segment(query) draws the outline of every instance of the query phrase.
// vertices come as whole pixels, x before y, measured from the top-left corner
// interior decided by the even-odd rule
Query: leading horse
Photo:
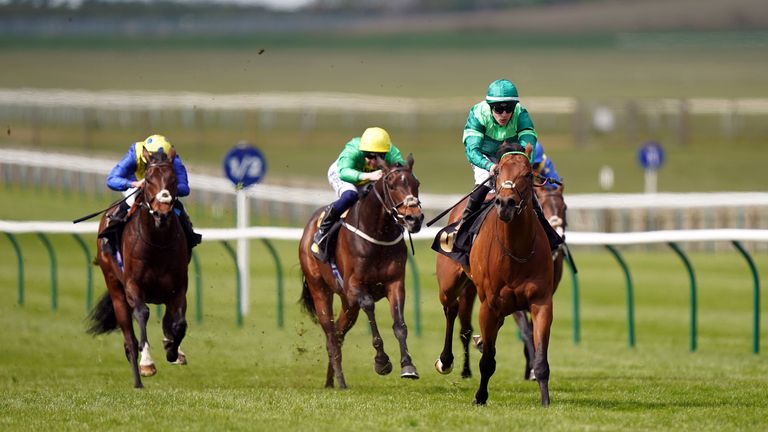
[[[404,279],[408,251],[403,236],[405,230],[414,233],[419,232],[424,217],[418,196],[419,181],[412,175],[413,157],[409,155],[405,166],[397,164],[389,165],[378,157],[377,163],[383,174],[348,212],[339,231],[335,252],[329,251],[329,263],[318,261],[310,250],[322,211],[316,211],[305,227],[299,247],[299,258],[303,276],[303,288],[301,300],[306,310],[321,326],[325,333],[328,361],[325,387],[333,388],[335,378],[339,388],[347,388],[342,368],[342,345],[346,334],[355,323],[361,308],[367,316],[370,324],[375,355],[375,372],[383,376],[392,372],[392,364],[384,350],[384,345],[377,326],[374,312],[375,302],[384,297],[388,299],[393,320],[393,329],[400,346],[401,377],[415,379],[419,377],[407,348],[407,329],[404,318],[405,288]],[[334,293],[341,298],[341,310],[335,323],[333,307]]]
[[[567,225],[566,213],[567,207],[565,203],[563,194],[564,186],[560,185],[549,186],[545,183],[535,185],[535,192],[545,218],[560,236],[564,238]],[[460,338],[463,346],[464,362],[462,373],[463,378],[471,378],[471,370],[469,364],[470,338],[473,331],[471,323],[473,306],[477,295],[475,286],[469,281],[465,286],[459,298],[458,318],[460,323]],[[532,368],[533,356],[532,324],[527,313],[523,310],[512,313],[520,332],[520,336],[523,342],[525,360],[524,379],[529,380],[535,380],[535,375]],[[562,276],[565,245],[562,244],[552,251],[554,287],[556,291]],[[482,340],[476,335],[474,341],[478,349],[482,351]],[[459,207],[458,211],[459,216],[464,207]]]
[[[533,175],[530,163],[531,147],[524,149],[516,144],[506,144],[500,149],[499,172],[495,180],[496,197],[493,202],[496,211],[490,211],[483,222],[471,249],[468,266],[461,266],[446,256],[438,255],[436,270],[441,300],[446,318],[446,331],[443,350],[435,364],[439,373],[449,373],[453,364],[452,343],[454,321],[459,311],[458,297],[467,284],[474,285],[481,303],[479,319],[483,348],[480,364],[481,380],[473,403],[483,405],[487,402],[489,381],[496,368],[495,356],[497,334],[507,315],[520,311],[530,311],[533,317],[534,369],[540,389],[542,406],[550,403],[548,387],[549,369],[547,354],[552,316],[552,298],[555,291],[553,265],[546,233],[538,220],[532,205],[534,190]],[[471,336],[471,331],[461,334],[462,340]]]
[[[145,182],[136,198],[132,214],[125,226],[119,244],[117,256],[112,255],[99,238],[97,260],[103,274],[108,290],[91,313],[90,318],[92,323],[88,331],[93,334],[109,333],[119,327],[123,332],[125,354],[133,371],[134,387],[143,388],[141,376],[150,376],[156,374],[156,368],[150,354],[146,328],[149,315],[148,303],[165,304],[165,312],[162,323],[164,335],[163,345],[166,351],[166,359],[171,363],[186,364],[186,357],[179,347],[186,333],[186,295],[188,283],[188,263],[190,259],[187,241],[173,206],[177,196],[177,182],[172,162],[177,153],[172,148],[168,154],[159,152],[151,155],[144,150],[143,156],[147,162],[145,173]],[[107,226],[107,214],[100,220],[99,233]],[[140,339],[135,336],[132,317],[138,322]],[[141,353],[141,364],[137,359]]]

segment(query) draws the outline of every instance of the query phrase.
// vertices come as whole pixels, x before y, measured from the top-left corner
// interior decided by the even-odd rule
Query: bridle
[[[528,262],[534,253],[535,249],[537,234],[537,230],[534,230],[534,234],[532,239],[530,251],[527,256],[521,257],[516,256],[501,240],[498,233],[498,226],[499,220],[495,218],[494,222],[495,240],[506,256],[508,256],[516,262],[521,264]],[[515,211],[515,215],[519,215],[527,206],[527,200],[518,188],[516,182],[512,180],[504,180],[498,189],[510,189],[519,199],[519,203],[514,206]],[[501,165],[502,159],[508,155],[522,155],[528,158],[526,153],[519,151],[511,151],[503,154],[499,159],[499,165]],[[533,189],[531,188],[528,194],[528,198],[532,198]],[[532,177],[532,171],[525,175]],[[495,180],[494,184],[499,184]]]
[[[397,167],[390,170],[386,173],[375,183],[371,187],[376,197],[381,204],[386,213],[392,217],[396,225],[401,228],[401,232],[394,240],[386,241],[379,240],[367,234],[358,228],[346,222],[342,222],[343,226],[353,233],[371,243],[383,246],[390,246],[398,243],[402,240],[404,231],[407,231],[406,226],[405,217],[397,210],[402,207],[417,207],[421,210],[421,204],[418,198],[409,194],[401,202],[396,202],[392,197],[392,191],[389,187],[387,180],[390,175],[407,170],[403,167]],[[379,182],[383,183],[383,195],[378,191],[377,186]],[[412,251],[415,252],[412,239],[409,230],[408,233]],[[407,179],[406,180],[406,186],[408,186]],[[360,201],[356,204],[360,206]],[[357,224],[359,225],[359,218]]]
[[[392,192],[387,181],[388,177],[392,175],[407,170],[403,167],[397,167],[384,174],[380,180],[383,184],[384,196],[381,195],[374,184],[373,189],[375,195],[384,208],[393,218],[397,224],[404,228],[405,226],[405,217],[397,210],[402,207],[416,207],[421,210],[421,203],[418,197],[416,197],[410,194],[406,196],[400,202],[396,202],[392,197]],[[405,186],[409,187],[407,177],[405,180]]]
[[[152,203],[156,200],[161,203],[168,204],[172,207],[177,199],[177,197],[169,193],[167,189],[163,189],[162,191],[148,198],[147,197],[146,193],[143,193],[144,197],[142,205],[146,207],[150,215],[157,219],[163,216],[160,214],[152,208]],[[155,168],[161,165],[168,165],[172,167],[171,163],[167,161],[155,162],[148,164],[147,169],[151,168]],[[145,183],[152,183],[147,176],[145,176]],[[142,189],[146,190],[146,186],[142,186]]]
[[[512,190],[515,195],[519,198],[518,203],[513,207],[515,210],[515,215],[521,214],[524,209],[527,208],[527,198],[523,196],[523,195],[517,187],[516,181],[510,180],[506,180],[502,182],[500,187],[497,187],[497,192],[505,189]],[[522,155],[528,158],[526,153],[519,151],[511,151],[503,154],[499,159],[499,166],[501,166],[502,160],[506,155]],[[532,179],[532,173],[529,173],[525,176],[530,176]],[[495,178],[494,183],[498,184]],[[529,196],[532,192],[532,188],[529,194]],[[498,177],[497,173],[496,177]]]

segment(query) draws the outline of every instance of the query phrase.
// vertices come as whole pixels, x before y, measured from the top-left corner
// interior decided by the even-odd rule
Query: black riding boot
[[[546,219],[541,208],[537,198],[536,198],[535,193],[532,198],[533,205],[536,215],[543,227],[548,239],[550,247],[552,251],[556,250],[560,245],[564,243],[563,239],[555,230]]]
[[[127,219],[127,214],[130,208],[124,200],[115,210],[112,214],[108,214],[107,217],[108,222],[104,229],[97,236],[104,239],[102,246],[102,248],[107,254],[115,255],[116,251],[118,250],[119,238]]]
[[[312,253],[318,260],[327,261],[328,255],[327,248],[329,233],[334,224],[338,221],[342,213],[334,208],[333,205],[329,205],[325,211],[324,217],[318,229],[313,238],[313,244],[311,248]]]
[[[178,215],[181,226],[187,240],[188,248],[190,256],[192,248],[201,243],[203,237],[199,234],[194,232],[192,223],[182,203],[178,200],[176,200],[174,206],[174,207],[180,211],[179,215]]]
[[[466,220],[478,212],[484,201],[487,195],[491,189],[488,186],[482,185],[470,195],[470,196],[466,207],[462,215],[461,222],[458,226],[463,225]]]

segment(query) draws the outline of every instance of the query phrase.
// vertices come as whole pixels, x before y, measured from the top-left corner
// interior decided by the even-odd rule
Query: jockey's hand
[[[377,170],[372,172],[362,174],[361,179],[371,181],[376,181],[382,177],[382,172],[381,170]]]
[[[132,181],[131,183],[131,187],[134,188],[138,188],[144,185],[145,179],[142,179],[138,181]]]
[[[498,164],[494,164],[490,167],[489,172],[492,175],[497,175],[499,170]]]

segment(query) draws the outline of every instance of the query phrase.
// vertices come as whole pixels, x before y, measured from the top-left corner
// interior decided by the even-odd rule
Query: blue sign
[[[266,171],[267,166],[264,155],[255,147],[247,143],[241,143],[232,148],[224,157],[223,166],[225,174],[236,187],[248,187],[261,181]]]
[[[664,151],[661,145],[656,142],[650,141],[643,144],[638,151],[638,162],[644,169],[654,171],[661,167],[664,162]]]

